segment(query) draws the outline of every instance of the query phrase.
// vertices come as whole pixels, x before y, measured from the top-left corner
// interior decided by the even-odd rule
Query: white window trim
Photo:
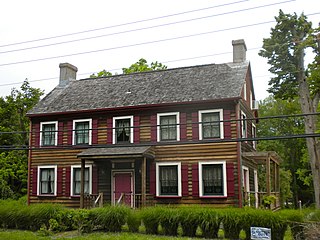
[[[157,162],[156,165],[156,196],[159,197],[181,197],[182,195],[181,172],[181,162]],[[178,178],[178,195],[161,195],[160,192],[159,172],[159,167],[161,166],[177,166]]]
[[[161,141],[160,134],[160,118],[163,116],[171,116],[175,115],[176,117],[176,126],[177,134],[176,132],[177,137],[176,141],[180,141],[180,113],[178,112],[171,112],[167,113],[158,113],[157,116],[157,142],[159,142]],[[167,140],[161,140],[163,141],[167,141]]]
[[[243,190],[245,190],[245,192],[250,192],[250,182],[249,180],[250,176],[249,178],[250,173],[249,172],[249,168],[245,166],[243,166],[242,169],[242,185],[244,189],[245,186],[248,188]],[[247,171],[247,175],[245,180],[244,178],[245,176],[244,172]]]
[[[244,82],[243,91],[244,100],[247,100],[247,84],[248,83]]]
[[[76,123],[83,122],[89,122],[89,145],[93,144],[92,143],[92,119],[76,119],[78,120],[73,120],[73,130],[72,137],[73,135],[72,139],[73,139],[72,143],[73,145],[77,145],[75,139],[76,141],[75,136],[75,127]]]
[[[223,139],[224,137],[224,130],[223,113],[223,109],[212,109],[210,110],[201,110],[198,112],[199,124],[199,140],[203,140],[202,127],[202,114],[205,113],[214,113],[218,112],[219,113],[220,123],[220,139]]]
[[[254,108],[253,107],[253,98],[252,91],[250,91],[250,101],[249,99],[250,103],[250,109]]]
[[[74,168],[80,168],[81,170],[81,165],[72,165],[71,168],[71,172],[70,187],[70,191],[71,191],[70,195],[73,196],[81,196],[79,195],[74,194],[73,184],[74,178],[74,174],[73,176],[74,170],[73,172]],[[89,194],[92,194],[92,165],[85,165],[85,168],[89,168]]]
[[[37,173],[37,195],[40,196],[56,196],[57,194],[57,165],[48,165],[44,166],[38,166]],[[54,170],[55,181],[54,184],[54,193],[52,194],[41,194],[40,191],[40,175],[41,169],[47,169],[49,168],[53,168]]]
[[[241,128],[241,138],[247,138],[248,126],[247,122],[247,118],[246,114],[242,111],[241,112],[241,118],[240,116],[241,122],[240,126]],[[242,130],[244,130],[243,128],[243,124],[245,124],[246,128],[245,127],[245,132]],[[245,116],[245,121],[243,121],[243,116]]]
[[[198,163],[199,175],[199,196],[202,197],[227,197],[227,178],[226,165],[226,161],[201,161]],[[202,176],[202,166],[205,165],[215,165],[218,164],[222,165],[223,183],[223,194],[221,195],[204,195],[203,191]]]
[[[51,124],[55,124],[55,139],[54,146],[57,146],[58,140],[58,121],[50,121],[48,122],[41,122],[40,125],[40,144],[38,145],[42,146],[46,146],[47,145],[43,145],[42,142],[43,138],[42,140],[43,136],[43,125]]]
[[[256,138],[256,125],[254,124],[252,124],[252,138]],[[254,140],[252,142],[253,149],[256,149],[257,142],[258,141]]]
[[[112,134],[113,138],[112,140],[113,144],[114,144],[118,143],[116,141],[116,120],[123,119],[130,119],[130,143],[133,143],[134,138],[133,134],[134,135],[133,121],[133,117],[132,115],[130,116],[125,116],[117,117],[113,117],[113,125]]]

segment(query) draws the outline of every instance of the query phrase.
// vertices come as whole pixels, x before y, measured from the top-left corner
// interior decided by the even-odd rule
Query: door
[[[133,207],[133,188],[132,173],[130,172],[114,172],[113,177],[113,195],[114,203],[120,202],[130,206]]]

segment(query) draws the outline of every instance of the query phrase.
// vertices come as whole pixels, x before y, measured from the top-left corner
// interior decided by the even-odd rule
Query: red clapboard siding
[[[186,196],[190,195],[188,193],[188,164],[182,164],[181,168],[182,174],[182,196]]]
[[[224,110],[223,114],[223,118],[225,122],[224,123],[224,138],[229,139],[231,138],[231,122],[227,120],[230,120],[231,119],[230,114],[231,116],[231,111],[229,110]]]
[[[151,194],[155,195],[156,193],[156,174],[155,170],[156,172],[155,166],[153,163],[150,167],[150,190],[149,188],[150,194]]]
[[[63,122],[59,122],[58,125],[58,145],[63,145],[63,137],[64,131],[63,133],[64,124]]]
[[[185,141],[187,138],[187,129],[186,125],[187,119],[187,114],[185,112],[181,112],[183,113],[180,113],[180,139],[181,141]]]
[[[37,194],[37,167],[33,167],[35,168],[32,168],[32,188],[31,195],[36,196]]]
[[[98,119],[93,119],[92,122],[92,144],[94,145],[98,143]]]
[[[140,141],[140,116],[134,116],[134,132],[133,130],[134,134],[134,143],[139,143]]]
[[[35,146],[38,147],[40,146],[40,123],[36,123],[34,124],[35,142]]]
[[[194,163],[196,164],[192,164],[192,190],[193,188],[192,192],[192,195],[195,197],[199,197],[199,174],[198,163]]]
[[[70,167],[66,167],[66,171],[65,184],[65,196],[70,196],[70,189],[71,185],[70,187],[71,175],[71,167],[69,166]]]
[[[98,170],[96,166],[93,166],[92,169],[92,194],[97,194],[98,192]]]
[[[63,178],[62,180],[63,176],[63,169],[62,167],[58,167],[57,172],[57,196],[62,196],[62,188]]]
[[[150,116],[151,132],[151,142],[157,142],[157,117],[156,115],[152,115]]]
[[[199,140],[199,126],[198,122],[199,122],[198,116],[198,112],[193,112],[192,115],[192,139],[195,140]]]
[[[228,163],[226,164],[227,172],[227,191],[228,197],[233,197],[235,195],[234,188],[234,164],[232,163]]]
[[[73,128],[73,121],[68,121],[67,126],[68,132],[67,132],[68,134],[67,139],[68,145],[72,145],[73,131],[72,132]]]
[[[113,131],[112,127],[114,126],[112,126],[113,122],[112,118],[107,118],[107,144],[112,144],[112,140],[113,142],[112,137]]]

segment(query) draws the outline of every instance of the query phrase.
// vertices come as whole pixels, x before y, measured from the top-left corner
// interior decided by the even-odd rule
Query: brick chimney
[[[233,49],[233,61],[234,63],[238,63],[246,61],[246,52],[247,50],[245,42],[243,39],[238,39],[240,40],[234,40],[232,41]]]
[[[70,80],[76,80],[76,74],[78,70],[77,67],[74,66],[68,63],[60,63],[59,65],[60,71],[59,86],[64,87],[69,84]]]

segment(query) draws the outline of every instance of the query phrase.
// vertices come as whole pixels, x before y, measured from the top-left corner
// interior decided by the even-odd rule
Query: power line
[[[294,0],[290,0],[286,1],[280,2],[275,3],[262,5],[254,7],[237,10],[211,15],[200,17],[189,19],[174,22],[157,25],[147,27],[139,28],[123,31],[112,33],[95,36],[77,39],[67,41],[59,42],[48,44],[43,45],[24,48],[16,49],[5,51],[0,52],[0,54],[8,53],[27,50],[35,49],[45,47],[58,45],[75,42],[93,39],[110,36],[118,35],[126,33],[134,32],[139,31],[156,28],[161,27],[163,27],[171,25],[183,23],[210,18],[225,15],[248,11],[261,8],[266,7],[272,6],[289,2],[296,1]]]

